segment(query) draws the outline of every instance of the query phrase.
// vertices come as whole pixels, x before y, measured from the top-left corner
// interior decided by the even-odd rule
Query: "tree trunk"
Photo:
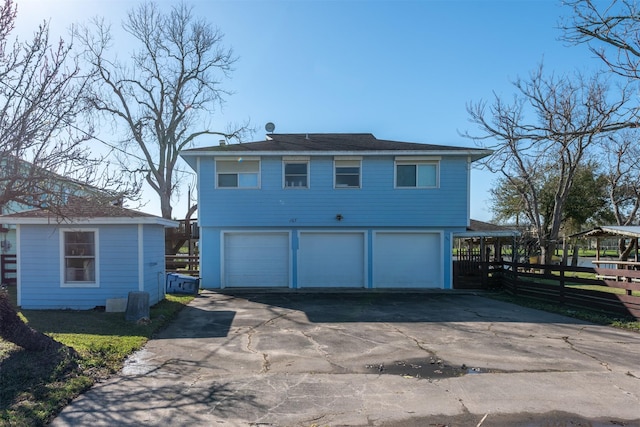
[[[6,292],[0,292],[0,338],[17,345],[29,351],[58,350],[64,346],[50,337],[30,327],[20,319],[15,309],[9,300]]]
[[[573,267],[578,266],[579,258],[579,245],[577,239],[576,240],[573,245],[573,251],[571,265]]]
[[[634,239],[630,239],[629,245],[626,244],[626,239],[624,238],[620,238],[618,243],[619,255],[619,260],[622,261],[627,261],[631,253],[635,248],[636,240]]]

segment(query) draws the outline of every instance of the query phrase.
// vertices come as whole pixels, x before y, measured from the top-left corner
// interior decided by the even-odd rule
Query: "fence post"
[[[512,259],[511,267],[511,287],[513,295],[517,295],[518,277],[518,271],[519,265],[517,261],[517,260]]]
[[[559,268],[560,276],[560,289],[559,300],[560,304],[564,304],[565,302],[565,270],[564,266],[560,265],[560,270]]]

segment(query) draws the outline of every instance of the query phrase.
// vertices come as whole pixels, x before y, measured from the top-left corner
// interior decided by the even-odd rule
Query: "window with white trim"
[[[260,164],[259,160],[244,160],[243,158],[230,160],[216,160],[216,188],[237,188],[254,189],[259,188],[259,182]]]
[[[360,188],[361,184],[361,160],[334,160],[335,184],[335,188]]]
[[[89,285],[98,286],[98,245],[97,230],[66,230],[61,232],[62,276],[62,285],[78,286]]]
[[[304,161],[286,161],[284,164],[284,188],[308,188],[308,162]]]
[[[400,161],[396,161],[396,188],[437,188],[439,184],[438,179],[439,170],[437,161],[419,161],[404,160]]]

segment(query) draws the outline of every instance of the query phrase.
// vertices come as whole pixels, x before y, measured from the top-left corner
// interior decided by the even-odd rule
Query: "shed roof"
[[[612,225],[608,226],[601,226],[593,228],[593,229],[574,234],[568,237],[617,237],[640,238],[640,226],[623,226]]]
[[[121,206],[88,197],[75,197],[69,197],[66,204],[51,210],[43,209],[36,209],[0,216],[0,221],[11,224],[53,224],[57,223],[90,224],[155,224],[167,227],[178,227],[178,222],[153,215],[125,208]]]

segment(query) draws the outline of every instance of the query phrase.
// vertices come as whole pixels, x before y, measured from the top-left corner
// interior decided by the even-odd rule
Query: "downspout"
[[[143,228],[143,224],[138,224],[138,268],[138,291],[144,291],[144,250],[143,239],[144,233]]]

